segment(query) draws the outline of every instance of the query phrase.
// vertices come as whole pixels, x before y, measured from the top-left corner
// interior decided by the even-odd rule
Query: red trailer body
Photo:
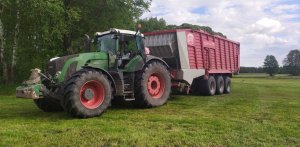
[[[181,29],[175,30],[166,30],[162,31],[145,33],[145,46],[149,48],[151,55],[157,56],[163,58],[170,66],[171,73],[173,80],[181,80],[185,81],[191,85],[195,78],[200,77],[207,79],[212,75],[213,76],[219,75],[231,77],[233,73],[238,73],[240,66],[240,43],[215,35],[211,35],[206,32],[201,30]]]

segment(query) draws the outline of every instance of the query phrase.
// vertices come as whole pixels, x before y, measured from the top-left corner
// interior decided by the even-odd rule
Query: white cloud
[[[277,33],[284,30],[284,28],[279,21],[273,19],[267,18],[261,18],[261,19],[256,22],[256,23],[251,25],[250,30],[247,31],[250,31],[251,33],[255,33],[254,32],[267,34],[268,33]]]
[[[287,11],[300,11],[300,6],[296,4],[282,4],[284,5],[279,5],[271,9],[272,12],[276,14],[282,14],[286,12]]]
[[[211,1],[203,0],[153,0],[151,8],[150,7],[151,12],[144,14],[143,18],[152,16],[153,17],[165,18],[168,24],[175,24],[179,25],[183,23],[189,23],[201,25],[206,25],[211,27],[216,31],[222,32],[230,39],[238,41],[241,43],[241,66],[261,66],[266,55],[271,54],[275,55],[279,63],[282,63],[283,58],[287,54],[289,50],[297,48],[300,49],[300,16],[299,11],[300,4],[295,0],[295,4],[288,4],[283,0],[253,0],[249,1],[241,0],[209,0]],[[201,7],[205,7],[206,13],[198,13],[194,10]]]

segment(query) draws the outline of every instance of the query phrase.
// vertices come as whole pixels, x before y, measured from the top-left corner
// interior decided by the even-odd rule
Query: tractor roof
[[[141,33],[138,33],[138,34],[134,31],[126,30],[119,29],[113,28],[108,31],[102,32],[97,32],[96,31],[95,36],[101,36],[109,34],[114,34],[118,33],[122,34],[135,35],[136,35],[136,34],[143,37],[145,36]]]

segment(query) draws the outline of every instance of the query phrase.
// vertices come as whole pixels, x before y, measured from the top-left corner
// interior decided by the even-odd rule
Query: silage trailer
[[[145,46],[148,48],[151,55],[162,58],[169,66],[169,71],[172,78],[172,90],[182,92],[187,94],[191,91],[195,94],[210,95],[228,93],[231,91],[231,78],[234,73],[239,73],[240,65],[240,45],[239,43],[217,35],[211,35],[202,30],[182,29],[178,29],[174,30],[167,30],[145,33]]]

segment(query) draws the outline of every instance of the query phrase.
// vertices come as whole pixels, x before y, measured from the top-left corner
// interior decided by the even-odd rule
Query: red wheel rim
[[[87,108],[90,109],[94,109],[101,105],[103,103],[105,95],[105,92],[104,87],[100,82],[92,80],[87,82],[81,87],[80,92],[80,100],[83,105]]]
[[[147,85],[148,92],[150,95],[152,97],[156,99],[162,98],[161,97],[163,94],[165,90],[165,83],[162,77],[160,77],[162,76],[157,74],[153,74],[149,77]]]

